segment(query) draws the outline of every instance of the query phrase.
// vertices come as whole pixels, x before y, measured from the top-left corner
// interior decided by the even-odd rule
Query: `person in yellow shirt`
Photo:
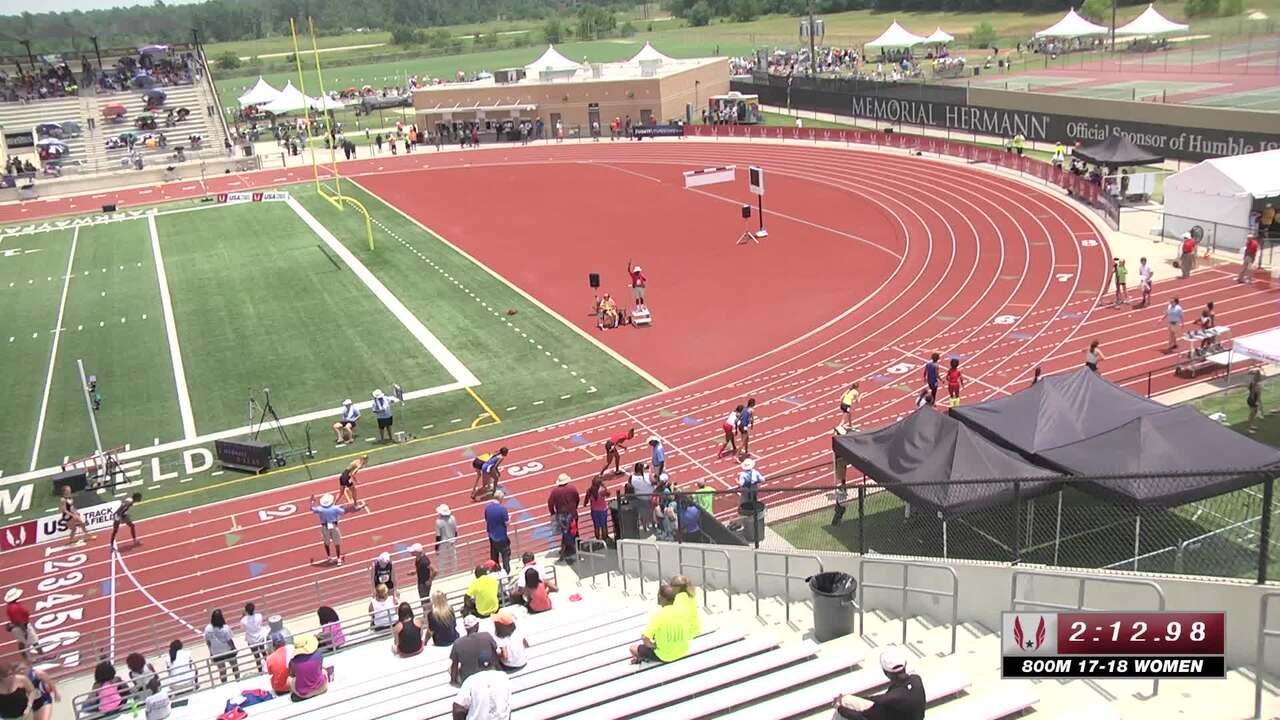
[[[675,602],[678,592],[671,586],[664,583],[659,592],[658,600],[660,607],[643,632],[641,642],[631,647],[632,663],[651,661],[667,663],[683,658],[688,654],[690,642],[695,634],[696,617],[691,618],[687,610],[677,606]]]
[[[841,427],[846,430],[857,428],[851,424],[851,409],[857,403],[859,396],[859,382],[853,382],[841,397],[840,404],[840,409],[843,416]]]
[[[487,566],[494,563],[490,562],[475,567],[475,578],[468,587],[464,596],[464,614],[470,614],[482,618],[486,618],[496,613],[499,608],[498,591],[498,582]]]
[[[670,584],[676,593],[673,604],[680,612],[684,613],[691,625],[692,636],[697,636],[700,632],[700,625],[696,597],[696,588],[688,577],[683,575],[678,575],[671,578]]]
[[[697,488],[692,494],[694,502],[705,512],[714,516],[714,501],[715,491],[707,486],[705,479],[699,479],[697,482]]]

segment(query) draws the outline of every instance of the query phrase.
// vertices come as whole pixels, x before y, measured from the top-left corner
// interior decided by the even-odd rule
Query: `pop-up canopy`
[[[1093,23],[1079,15],[1074,9],[1070,9],[1066,16],[1049,28],[1035,33],[1036,38],[1071,38],[1106,34],[1110,31],[1107,27]]]
[[[895,20],[878,38],[867,43],[864,47],[872,49],[884,49],[909,48],[927,42],[926,38],[909,32]]]
[[[1190,26],[1171,21],[1166,18],[1155,9],[1153,4],[1150,4],[1145,11],[1132,21],[1116,29],[1116,34],[1120,36],[1153,36],[1186,31]]]
[[[276,98],[262,106],[262,110],[274,114],[281,114],[301,110],[308,105],[309,99],[289,81]]]

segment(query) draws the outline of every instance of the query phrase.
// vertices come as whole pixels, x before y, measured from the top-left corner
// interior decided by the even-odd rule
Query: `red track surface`
[[[546,490],[559,472],[568,472],[582,485],[599,467],[576,438],[593,451],[606,433],[628,426],[662,435],[668,443],[668,469],[681,484],[708,475],[729,483],[736,465],[716,457],[720,417],[745,395],[757,397],[759,421],[751,448],[767,478],[791,471],[788,485],[823,480],[836,398],[848,381],[862,379],[864,394],[855,416],[862,425],[882,425],[909,411],[918,364],[933,349],[964,356],[970,402],[1023,386],[1036,364],[1051,372],[1077,367],[1089,338],[1103,341],[1106,374],[1117,378],[1168,365],[1160,307],[1175,292],[1190,310],[1213,298],[1220,321],[1242,334],[1275,323],[1275,292],[1236,285],[1228,272],[1209,269],[1186,281],[1157,279],[1152,309],[1122,312],[1099,304],[1110,254],[1089,219],[1069,203],[1000,174],[893,154],[799,145],[685,142],[496,149],[369,161],[348,169],[368,185],[397,196],[395,200],[573,319],[584,310],[579,292],[586,267],[617,264],[617,255],[579,244],[596,236],[607,245],[644,242],[641,257],[655,279],[651,294],[662,321],[650,331],[618,331],[607,338],[629,354],[644,349],[625,345],[631,338],[669,337],[668,355],[708,353],[728,369],[626,406],[508,438],[513,466],[538,461],[543,470],[505,478],[524,545],[543,520]],[[465,540],[482,530],[479,506],[468,503],[470,464],[454,450],[368,469],[362,477],[361,495],[374,509],[343,521],[350,570],[312,567],[320,539],[305,498],[333,486],[330,479],[141,522],[146,547],[123,551],[118,570],[101,542],[75,555],[57,548],[29,548],[5,554],[0,581],[52,606],[41,618],[46,637],[61,633],[81,665],[91,662],[87,641],[105,648],[113,626],[115,657],[202,629],[210,607],[225,607],[234,623],[240,604],[253,599],[270,611],[355,599],[368,591],[367,564],[380,550],[429,538],[436,503],[453,505]],[[742,227],[730,203],[673,188],[678,169],[731,163],[764,165],[770,176],[769,208],[811,224],[769,220],[776,237],[746,249],[728,245]],[[469,209],[448,207],[449,198],[499,176],[494,170],[438,172],[437,167],[499,163],[505,155],[533,166],[504,170],[517,186],[542,166],[534,184],[559,182],[574,204],[565,205],[548,193],[502,196],[499,211],[524,219],[519,254],[504,258],[495,240],[514,228],[498,211],[454,227]],[[818,309],[787,324],[769,316],[768,306],[739,320],[705,315],[701,298],[727,298],[733,289],[708,281],[707,288],[687,287],[703,273],[745,282],[759,296],[799,295],[785,311],[800,313],[807,298]],[[721,323],[742,336],[754,333],[759,320],[773,350],[720,352],[690,335],[699,323]],[[597,235],[597,207],[618,214],[620,205],[603,200],[601,186],[617,182],[635,211],[620,240]],[[696,370],[693,364],[662,365],[659,353],[633,358],[659,374],[677,378]],[[701,228],[697,236],[669,232],[675,203]],[[179,187],[141,197],[121,192],[125,205],[186,193]],[[754,265],[767,252],[771,263],[792,263],[799,277]],[[859,236],[902,255],[891,262],[849,235]],[[258,512],[289,504],[300,511],[262,521]],[[579,167],[560,175],[566,162],[605,161],[615,169]],[[36,204],[46,213],[74,210],[67,201]],[[274,170],[256,179],[268,185],[289,174]],[[736,190],[712,187],[713,194],[740,199]],[[224,179],[242,189],[254,177]],[[51,589],[81,597],[45,598]],[[903,363],[906,376],[890,371]]]

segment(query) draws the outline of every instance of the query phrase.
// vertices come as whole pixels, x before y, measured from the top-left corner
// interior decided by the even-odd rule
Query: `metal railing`
[[[1255,665],[1254,720],[1262,720],[1262,710],[1265,668],[1264,664],[1266,644],[1268,639],[1280,637],[1280,629],[1270,629],[1267,625],[1271,601],[1280,598],[1280,592],[1269,592],[1263,594],[1260,599],[1259,608],[1257,649]]]
[[[680,574],[686,574],[686,568],[695,568],[701,571],[700,580],[703,591],[703,604],[705,609],[710,611],[709,598],[709,589],[711,585],[709,578],[709,572],[723,572],[727,578],[723,589],[727,597],[728,609],[732,611],[733,596],[732,573],[732,565],[728,552],[722,549],[706,547],[698,545],[678,545],[677,550],[678,567]],[[720,568],[708,566],[707,561],[707,553],[718,555],[724,559],[724,566]],[[684,556],[686,551],[696,551],[699,555],[699,563],[686,562]]]
[[[590,581],[593,588],[597,587],[596,577],[599,573],[599,563],[608,562],[608,545],[605,541],[594,538],[579,540],[577,546],[577,553],[580,558],[586,559],[590,569]],[[605,577],[606,587],[611,587],[611,577],[613,573],[609,570],[605,570]]]
[[[1011,574],[1010,587],[1010,610],[1015,611],[1021,606],[1038,608],[1057,611],[1082,611],[1099,609],[1089,607],[1085,602],[1087,589],[1090,584],[1109,585],[1119,585],[1128,587],[1149,589],[1155,592],[1157,603],[1156,611],[1164,612],[1166,605],[1166,598],[1161,587],[1153,581],[1127,578],[1115,578],[1026,570],[1016,570]],[[1019,597],[1018,591],[1019,578],[1057,578],[1077,583],[1077,592],[1074,604],[1067,604]],[[1160,680],[1154,679],[1152,687],[1152,697],[1158,694]]]
[[[636,571],[639,588],[638,593],[639,597],[647,599],[644,588],[645,575],[644,570],[646,560],[644,556],[644,548],[651,548],[654,552],[653,564],[656,570],[656,577],[662,578],[662,564],[661,551],[657,546],[650,543],[624,540],[617,544],[618,559],[622,582],[623,594],[630,592],[627,583],[627,560],[626,547],[636,547]]]
[[[908,608],[909,597],[913,594],[951,599],[951,654],[956,653],[957,641],[959,579],[954,569],[948,566],[921,562],[896,560],[864,558],[859,566],[858,589],[862,599],[857,606],[860,633],[865,636],[865,624],[864,609],[866,605],[866,589],[900,591],[901,595],[900,613],[902,629],[902,644],[906,645],[908,638],[909,617]],[[913,587],[910,583],[910,572],[912,568],[928,571],[944,572],[951,579],[951,591],[947,591],[921,587]],[[888,567],[900,567],[902,571],[902,580],[901,585],[865,582],[866,567],[873,565]]]
[[[753,583],[756,615],[758,619],[763,619],[760,609],[760,577],[773,577],[782,579],[785,602],[784,609],[784,617],[787,624],[794,627],[791,618],[791,608],[792,598],[790,589],[792,580],[806,581],[813,574],[801,576],[792,574],[791,563],[792,559],[811,560],[817,567],[817,573],[824,572],[824,567],[822,561],[816,554],[801,554],[756,549],[753,553]],[[759,562],[761,556],[779,557],[783,559],[783,571],[779,573],[760,569]]]

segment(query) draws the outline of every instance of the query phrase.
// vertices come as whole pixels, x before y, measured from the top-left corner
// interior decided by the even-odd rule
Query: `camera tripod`
[[[298,456],[309,458],[314,456],[315,452],[312,447],[309,425],[304,425],[305,448],[299,449],[295,447],[273,405],[271,399],[271,390],[265,387],[261,390],[265,399],[259,404],[251,388],[249,392],[248,407],[249,426],[252,440],[258,440],[265,424],[275,429],[289,450],[274,453],[273,462],[279,467],[286,465],[289,457]],[[310,467],[304,464],[310,478]]]

